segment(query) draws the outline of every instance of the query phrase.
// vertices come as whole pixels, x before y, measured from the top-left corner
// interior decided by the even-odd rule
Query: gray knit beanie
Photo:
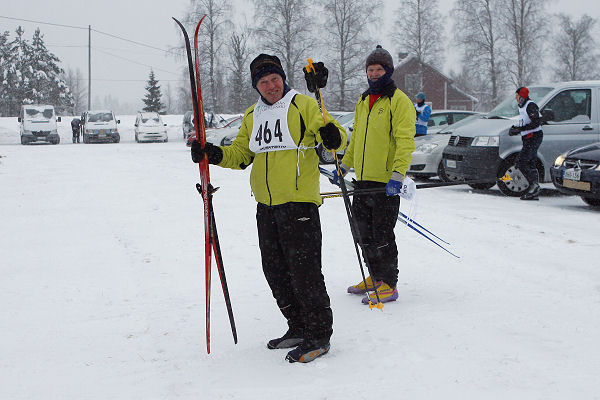
[[[387,66],[393,70],[394,69],[393,60],[391,54],[387,50],[383,49],[381,45],[377,45],[375,50],[369,54],[366,60],[365,69],[370,65],[379,64],[383,66]]]

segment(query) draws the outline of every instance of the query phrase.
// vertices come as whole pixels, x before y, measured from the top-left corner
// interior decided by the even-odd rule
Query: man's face
[[[522,99],[518,93],[515,93],[515,97],[516,101],[518,104],[520,103]]]
[[[271,73],[261,78],[257,83],[257,88],[261,95],[269,102],[273,104],[280,100],[283,96],[284,84],[281,75],[275,73]]]
[[[369,80],[374,82],[376,81],[383,76],[386,72],[382,65],[378,64],[373,64],[375,65],[369,65],[367,68],[367,76]]]

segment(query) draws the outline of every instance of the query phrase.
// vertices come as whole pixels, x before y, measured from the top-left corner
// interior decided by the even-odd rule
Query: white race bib
[[[283,150],[298,149],[298,145],[294,141],[289,130],[287,117],[292,98],[299,93],[292,88],[282,99],[272,105],[266,105],[260,97],[253,111],[253,129],[250,137],[249,148],[253,153],[258,153]]]

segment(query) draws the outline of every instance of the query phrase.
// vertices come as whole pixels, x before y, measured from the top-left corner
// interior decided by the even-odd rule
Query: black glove
[[[338,148],[341,144],[341,137],[339,129],[330,121],[328,124],[318,129],[322,138],[322,142],[325,148],[329,150],[333,150]]]
[[[520,135],[521,131],[521,128],[513,125],[509,130],[508,134],[510,135],[508,136],[513,136]]]
[[[203,148],[198,141],[193,141],[191,148],[191,155],[193,163],[199,163],[202,159],[205,153],[207,154],[209,163],[212,164],[218,164],[222,161],[223,157],[223,152],[221,148],[214,145],[208,141]]]
[[[317,62],[313,63],[314,71],[307,71],[307,67],[303,68],[307,85],[307,89],[312,93],[316,93],[318,89],[325,87],[327,82],[328,76],[328,69],[325,67],[323,62]]]

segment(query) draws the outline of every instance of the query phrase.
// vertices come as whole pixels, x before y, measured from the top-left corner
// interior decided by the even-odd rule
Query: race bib
[[[294,141],[289,130],[287,117],[292,98],[299,92],[292,89],[281,99],[272,105],[268,105],[259,99],[254,109],[253,116],[253,129],[250,137],[249,148],[253,153],[258,153],[283,150],[298,149],[297,145]]]

